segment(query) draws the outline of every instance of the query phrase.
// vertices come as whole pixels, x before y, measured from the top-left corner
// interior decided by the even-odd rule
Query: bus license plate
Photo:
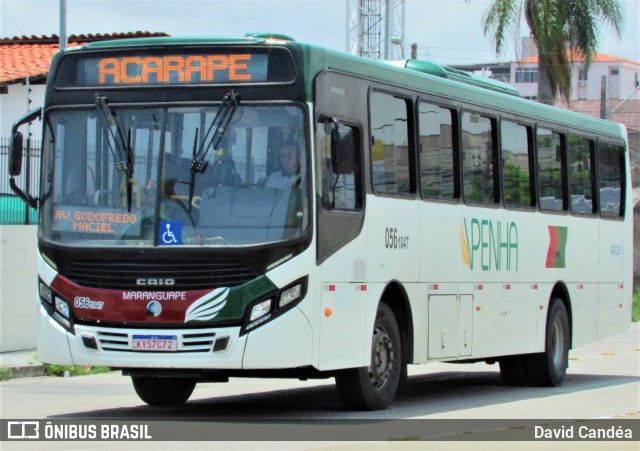
[[[132,350],[139,351],[150,351],[173,352],[177,352],[177,336],[173,335],[133,335],[132,340]]]

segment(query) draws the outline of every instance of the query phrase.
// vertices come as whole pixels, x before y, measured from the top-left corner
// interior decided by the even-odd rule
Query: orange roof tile
[[[596,52],[594,53],[591,61],[592,63],[603,62],[620,62],[625,61],[630,62],[636,64],[640,64],[636,61],[631,60],[620,57]],[[518,63],[538,63],[538,55],[516,61]],[[575,56],[568,51],[568,57],[571,62],[581,62],[585,59],[581,56]]]
[[[22,80],[28,77],[47,76],[52,56],[59,50],[58,36],[52,36],[26,36],[0,39],[0,84],[5,84]],[[167,33],[131,32],[129,33],[71,35],[68,40],[68,47],[78,46],[89,42],[116,39],[125,39],[137,37],[167,36]]]
[[[49,70],[49,66],[52,58],[59,48],[58,44],[0,44],[0,83],[4,83],[23,79],[27,77],[46,75]],[[79,43],[70,43],[68,47],[77,46]]]

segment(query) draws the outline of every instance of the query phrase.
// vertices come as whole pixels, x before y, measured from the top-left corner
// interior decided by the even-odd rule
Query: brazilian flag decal
[[[550,241],[546,259],[546,268],[565,268],[566,262],[565,260],[568,231],[567,227],[555,226],[548,226]]]

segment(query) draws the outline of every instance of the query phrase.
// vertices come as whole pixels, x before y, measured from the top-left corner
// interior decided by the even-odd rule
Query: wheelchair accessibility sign
[[[160,221],[158,236],[158,245],[163,246],[178,245],[182,244],[182,223],[178,221]]]

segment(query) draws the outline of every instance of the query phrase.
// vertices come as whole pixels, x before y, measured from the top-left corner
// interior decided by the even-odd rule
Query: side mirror
[[[355,156],[356,150],[354,133],[352,127],[344,126],[337,120],[332,118],[330,121],[331,131],[331,163],[334,174],[352,174],[355,170]]]
[[[37,208],[38,200],[29,194],[25,192],[16,184],[15,177],[21,174],[22,167],[24,135],[17,130],[23,125],[34,121],[41,118],[42,108],[38,108],[29,112],[17,120],[12,126],[9,150],[9,163],[10,187],[15,194],[26,203],[33,208]]]
[[[11,132],[9,162],[9,175],[12,177],[19,176],[21,172],[23,149],[23,144],[24,138],[22,133],[17,130],[24,124],[30,123],[37,119],[41,119],[42,108],[38,108],[30,111],[20,118],[13,124]]]
[[[9,175],[12,177],[21,175],[22,164],[23,150],[23,136],[21,132],[16,131],[11,134],[11,137],[9,159]]]

